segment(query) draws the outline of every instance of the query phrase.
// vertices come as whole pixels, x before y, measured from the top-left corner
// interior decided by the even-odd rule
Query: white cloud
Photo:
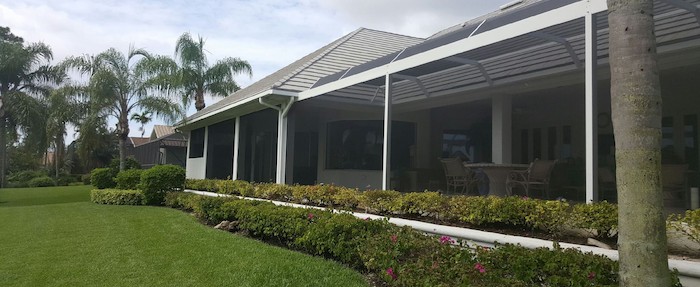
[[[185,31],[200,35],[207,40],[205,47],[211,54],[209,59],[212,63],[223,57],[239,57],[250,62],[253,67],[254,77],[238,76],[239,84],[245,86],[273,72],[353,30],[363,27],[422,37],[427,37],[440,30],[494,10],[508,0],[485,1],[481,0],[353,0],[309,0],[281,1],[277,0],[193,1],[180,0],[169,1],[108,0],[100,1],[82,0],[70,1],[0,0],[0,26],[9,26],[13,33],[30,42],[42,41],[52,46],[56,61],[72,55],[95,54],[113,47],[125,52],[131,44],[158,54],[172,56],[175,40]],[[132,124],[132,135],[139,136],[138,124]],[[147,125],[147,135],[153,125]]]

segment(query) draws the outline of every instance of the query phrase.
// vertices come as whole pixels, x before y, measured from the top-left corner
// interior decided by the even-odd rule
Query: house
[[[524,0],[505,6],[500,10],[446,29],[424,39],[360,28],[278,71],[189,117],[179,129],[189,134],[187,178],[232,178],[258,182],[303,183],[325,182],[355,187],[423,189],[440,179],[438,158],[462,155],[475,162],[528,163],[535,159],[559,159],[562,163],[559,176],[562,188],[568,188],[583,200],[591,202],[607,195],[599,193],[598,173],[614,164],[614,141],[610,118],[610,89],[607,10],[606,0]],[[698,117],[700,112],[699,81],[693,79],[700,73],[700,15],[697,0],[664,0],[655,2],[655,20],[663,100],[663,149],[692,170],[698,168]]]
[[[186,163],[187,136],[179,132],[172,126],[159,125],[155,125],[149,138],[138,138],[138,142],[133,149],[133,155],[143,168],[149,168],[155,165],[162,164],[170,164],[179,165],[184,167]]]

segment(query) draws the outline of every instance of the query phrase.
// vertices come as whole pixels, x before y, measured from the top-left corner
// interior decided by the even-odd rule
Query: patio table
[[[527,164],[506,164],[484,163],[465,163],[464,166],[471,169],[480,169],[488,176],[489,180],[489,195],[500,196],[505,196],[511,194],[507,194],[506,185],[506,180],[508,175],[510,171],[515,170],[525,170],[530,166]]]

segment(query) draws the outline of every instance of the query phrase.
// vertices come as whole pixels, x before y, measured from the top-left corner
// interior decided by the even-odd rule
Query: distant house
[[[598,193],[598,169],[614,165],[614,142],[611,122],[607,7],[606,0],[523,0],[478,18],[453,26],[424,39],[361,28],[319,49],[255,83],[192,115],[178,128],[189,135],[187,174],[189,178],[230,178],[261,182],[294,183],[333,183],[352,187],[395,188],[406,190],[425,188],[419,184],[403,184],[399,178],[406,174],[427,181],[441,180],[439,158],[452,156],[457,152],[474,162],[529,163],[536,159],[559,159],[567,168],[559,172],[562,184],[582,200],[593,201],[606,195]],[[654,14],[663,100],[663,145],[692,169],[699,169],[700,99],[696,94],[700,87],[700,32],[695,1],[666,0],[656,2]]]
[[[176,131],[174,127],[162,125],[155,125],[149,138],[131,138],[134,145],[133,150],[133,154],[137,161],[141,164],[143,168],[149,168],[155,165],[162,164],[170,164],[179,165],[185,167],[186,161],[187,136]]]

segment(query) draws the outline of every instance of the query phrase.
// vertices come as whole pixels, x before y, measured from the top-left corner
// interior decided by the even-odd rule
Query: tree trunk
[[[195,95],[195,106],[197,111],[199,111],[205,108],[204,98],[204,94],[203,91],[197,91]]]
[[[620,286],[671,286],[667,254],[667,243],[660,172],[661,115],[662,111],[662,103],[656,53],[652,0],[608,0],[609,14],[609,47],[611,75],[611,96],[612,118],[614,128],[619,214],[619,226]]]
[[[119,166],[119,170],[121,171],[125,170],[126,158],[126,141],[128,140],[129,128],[129,122],[127,116],[129,114],[123,113],[119,120],[119,128],[118,132],[119,144],[119,157],[120,161]]]

